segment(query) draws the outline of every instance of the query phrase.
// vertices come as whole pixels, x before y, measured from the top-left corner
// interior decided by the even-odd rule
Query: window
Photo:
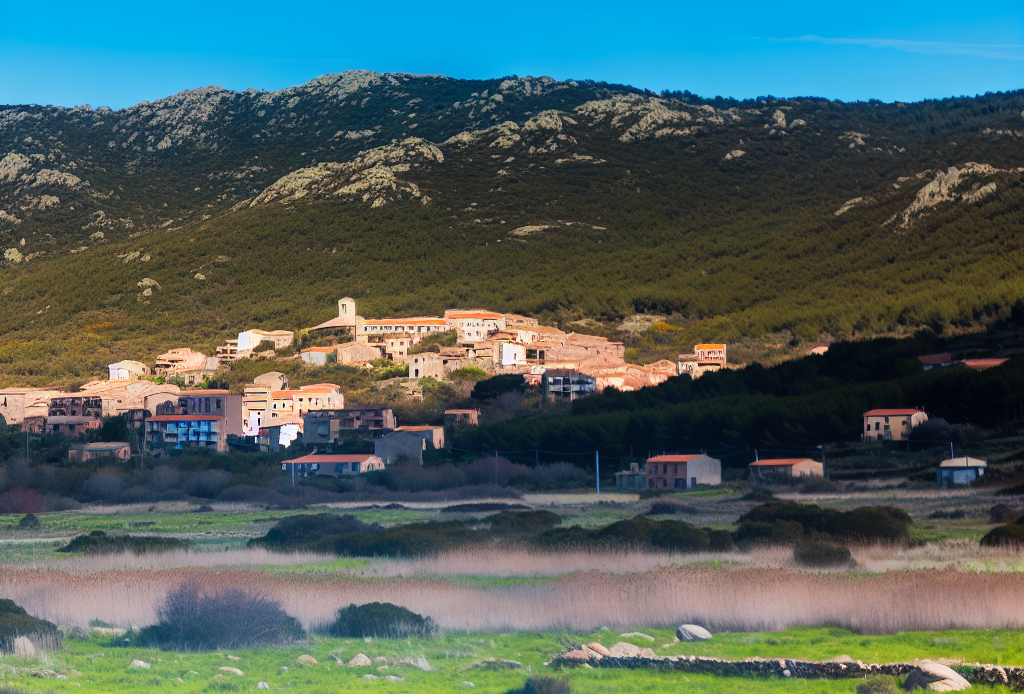
[[[880,424],[879,422],[875,422],[875,431],[878,431],[880,428]]]
[[[218,411],[222,409],[222,402],[220,398],[216,399],[216,407]]]

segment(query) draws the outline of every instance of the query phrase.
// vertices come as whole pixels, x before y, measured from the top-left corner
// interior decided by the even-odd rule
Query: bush
[[[531,534],[544,531],[562,523],[562,518],[552,512],[541,510],[528,510],[526,511],[503,511],[487,518],[486,521],[490,523],[491,533],[504,534]]]
[[[836,492],[842,490],[842,485],[823,477],[815,477],[799,486],[798,492],[802,494],[807,494],[830,493]]]
[[[532,675],[526,681],[523,687],[519,689],[508,690],[507,694],[571,694],[572,690],[570,680],[567,676],[558,677],[539,675]]]
[[[773,522],[749,522],[741,523],[737,530],[733,533],[733,538],[736,544],[743,546],[749,546],[759,544],[794,544],[804,537],[804,527],[796,521],[777,520]]]
[[[368,533],[381,531],[379,524],[365,524],[352,515],[325,514],[295,516],[282,518],[262,537],[249,540],[249,546],[259,546],[277,550],[304,550],[333,552],[334,540],[339,536],[357,533]]]
[[[19,488],[0,493],[0,514],[13,514],[36,513],[42,511],[43,504],[43,500],[42,496],[32,489]]]
[[[190,546],[187,541],[176,538],[150,537],[142,537],[127,535],[108,535],[100,531],[94,531],[88,535],[79,536],[70,541],[66,546],[55,551],[65,553],[105,554],[127,552],[135,554],[142,554],[152,552],[161,552],[179,549],[186,549]]]
[[[491,399],[505,393],[520,393],[526,390],[526,383],[524,377],[520,374],[502,374],[478,381],[474,386],[470,396],[475,399],[482,400]]]
[[[17,527],[20,530],[26,531],[37,530],[41,527],[41,523],[35,515],[30,513],[21,518]]]
[[[729,532],[698,528],[688,523],[673,520],[657,521],[641,516],[634,518],[613,523],[603,528],[592,530],[574,526],[567,528],[556,528],[542,533],[535,538],[534,543],[539,546],[548,548],[578,546],[621,546],[683,552],[710,551],[721,551],[734,548]]]
[[[185,583],[170,593],[157,611],[158,624],[143,629],[128,641],[132,645],[172,650],[197,651],[264,647],[285,645],[305,636],[299,621],[285,613],[280,604],[263,595],[248,593],[239,589],[230,589],[210,595],[203,594],[199,586],[193,583]]]
[[[30,615],[21,607],[9,599],[0,599],[0,651],[11,653],[14,649],[14,640],[20,636],[25,636],[34,641],[49,641],[60,645],[60,634],[56,626],[51,622],[39,619]]]
[[[736,536],[737,542],[768,533],[769,538],[775,534],[771,530],[788,533],[788,527],[779,526],[779,522],[799,523],[805,535],[821,534],[853,541],[905,543],[909,538],[909,527],[913,520],[904,510],[889,506],[876,506],[860,507],[845,512],[822,508],[814,504],[803,504],[786,501],[773,501],[756,507],[740,517]],[[745,525],[758,526],[745,530]],[[764,528],[765,523],[773,529]]]
[[[1012,523],[1015,519],[1016,515],[1008,505],[1000,503],[993,506],[990,510],[990,523]]]
[[[347,638],[362,638],[366,637],[399,639],[412,637],[427,638],[437,633],[436,623],[429,617],[424,617],[403,607],[388,603],[375,602],[362,605],[351,604],[338,610],[337,617],[324,631],[331,636]]]
[[[980,540],[981,546],[1024,548],[1024,524],[1016,523],[1009,523],[995,528],[991,530]]]
[[[851,554],[849,549],[843,546],[825,542],[810,540],[804,540],[796,544],[794,548],[794,560],[799,564],[804,566],[820,568],[847,566],[851,563]]]
[[[690,514],[698,513],[697,509],[685,504],[673,501],[664,500],[652,503],[648,511],[649,515],[655,515]]]

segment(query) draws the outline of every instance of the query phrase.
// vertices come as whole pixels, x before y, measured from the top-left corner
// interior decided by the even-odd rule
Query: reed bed
[[[263,512],[268,508],[266,504],[251,502],[227,502],[213,501],[203,504],[187,501],[162,501],[149,503],[107,504],[90,505],[81,507],[75,512],[85,515],[144,515],[148,513],[195,513],[204,505],[208,506],[213,512],[242,514]]]
[[[0,597],[11,598],[34,615],[62,624],[84,626],[95,617],[118,625],[145,625],[155,621],[155,608],[167,592],[187,580],[196,580],[210,590],[242,587],[272,597],[307,627],[328,621],[339,606],[376,601],[393,602],[435,619],[441,629],[472,632],[551,631],[587,632],[601,628],[671,627],[685,621],[703,623],[714,631],[774,631],[799,626],[838,626],[870,634],[923,630],[1024,629],[1024,573],[971,573],[957,569],[896,571],[880,574],[807,573],[794,570],[741,567],[671,566],[637,574],[613,575],[592,570],[547,581],[486,586],[456,581],[392,578],[354,580],[340,575],[276,575],[254,570],[173,569],[150,571],[136,569],[75,573],[55,570],[0,567]]]

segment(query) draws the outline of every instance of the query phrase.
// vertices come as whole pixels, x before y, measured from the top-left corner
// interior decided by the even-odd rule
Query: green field
[[[170,690],[184,692],[251,691],[259,681],[269,682],[271,689],[295,692],[364,691],[373,687],[400,687],[401,691],[429,693],[468,689],[462,682],[473,682],[473,691],[502,692],[522,685],[528,672],[550,674],[555,670],[542,664],[561,648],[561,634],[449,634],[432,640],[352,640],[312,637],[308,644],[288,648],[200,654],[109,648],[109,639],[71,640],[66,651],[49,656],[52,668],[69,675],[68,681],[40,680],[23,675],[7,676],[7,683],[30,692],[153,692]],[[919,632],[867,637],[841,629],[799,629],[778,633],[741,633],[716,635],[711,642],[658,647],[672,640],[671,630],[648,630],[660,655],[691,654],[737,659],[753,656],[819,660],[845,655],[868,662],[904,661],[919,658],[961,658],[968,662],[1024,665],[1024,635],[1020,632]],[[569,672],[574,692],[667,692],[680,690],[706,692],[853,692],[858,681],[814,681],[716,677],[712,676],[628,670],[574,670]],[[331,653],[347,661],[360,652],[372,658],[425,657],[436,672],[423,672],[410,666],[373,666],[352,668],[336,665]],[[609,646],[622,639],[646,647],[652,643],[639,638],[625,639],[607,631],[568,636],[576,641],[599,641]],[[528,669],[492,671],[466,667],[489,657],[519,661]],[[365,674],[401,676],[406,682],[363,681]],[[304,666],[295,661],[302,654],[312,655],[320,664]],[[135,658],[152,664],[152,670],[127,668]],[[217,672],[223,665],[244,671],[243,677]],[[975,686],[980,691],[1001,692],[1009,689]],[[16,659],[5,658],[7,665],[19,665]]]

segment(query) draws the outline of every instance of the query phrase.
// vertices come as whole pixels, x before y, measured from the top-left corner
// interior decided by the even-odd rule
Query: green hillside
[[[226,137],[224,124],[198,143],[170,146],[167,161],[142,155],[133,163],[111,162],[107,174],[137,183],[144,169],[162,192],[125,194],[143,213],[133,229],[110,228],[101,240],[83,240],[82,231],[62,235],[56,209],[1,227],[0,246],[23,257],[0,266],[0,384],[66,382],[98,376],[112,357],[150,358],[167,347],[186,345],[209,351],[226,336],[250,327],[301,329],[336,315],[336,299],[352,295],[364,316],[438,313],[451,306],[481,306],[530,314],[563,325],[585,318],[607,335],[623,318],[638,313],[665,315],[668,322],[629,340],[636,358],[672,356],[702,339],[780,338],[797,342],[974,325],[1007,316],[1024,294],[1021,222],[1024,159],[1019,143],[1024,92],[915,104],[845,104],[820,100],[704,102],[689,95],[642,95],[626,89],[567,82],[540,94],[493,100],[502,120],[469,115],[448,103],[468,90],[481,94],[481,83],[410,81],[388,101],[436,98],[438,118],[409,133],[407,111],[347,114],[352,129],[377,121],[396,138],[315,163],[309,159],[316,137],[311,127],[267,136],[281,141],[264,149],[241,131],[213,151],[208,141]],[[205,182],[200,195],[167,192],[166,177],[181,177],[187,184],[221,180],[214,170],[273,154],[279,163],[230,195]],[[167,227],[144,225],[163,200],[191,209]],[[10,117],[0,117],[4,145],[14,148]],[[28,195],[8,185],[7,195]]]

